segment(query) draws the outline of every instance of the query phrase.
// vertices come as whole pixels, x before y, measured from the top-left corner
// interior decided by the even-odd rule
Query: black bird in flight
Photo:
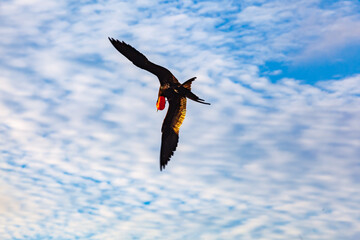
[[[163,110],[165,107],[165,98],[169,101],[169,107],[162,126],[162,137],[160,157],[160,170],[164,169],[176,149],[178,143],[180,127],[185,117],[186,111],[186,104],[187,98],[203,104],[211,105],[202,99],[201,99],[191,92],[191,84],[197,78],[194,77],[181,84],[169,70],[161,66],[155,64],[148,60],[144,55],[128,44],[123,41],[120,41],[112,38],[108,38],[115,48],[135,65],[138,67],[150,72],[157,76],[160,82],[160,86],[156,106],[158,110]]]

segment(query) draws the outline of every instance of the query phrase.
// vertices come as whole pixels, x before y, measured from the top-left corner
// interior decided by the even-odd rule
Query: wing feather
[[[148,71],[152,73],[157,76],[162,86],[163,85],[167,83],[178,83],[178,82],[171,72],[167,69],[161,66],[155,64],[150,61],[141,53],[130,45],[124,42],[124,41],[119,42],[121,41],[111,38],[109,38],[110,41],[115,48],[135,65],[138,67]]]
[[[178,97],[178,96],[174,98],[169,100],[169,108],[166,116],[163,123],[162,128],[162,138],[160,156],[160,170],[164,169],[171,157],[174,153],[177,147],[179,136],[179,130],[185,117],[186,113],[186,97]]]

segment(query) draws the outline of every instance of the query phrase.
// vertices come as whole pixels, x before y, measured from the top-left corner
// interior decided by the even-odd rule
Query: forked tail
[[[192,78],[184,82],[181,86],[184,88],[185,96],[190,99],[199,103],[210,105],[210,103],[204,102],[206,101],[202,99],[197,96],[191,92],[191,86],[192,82],[197,78],[195,77]]]

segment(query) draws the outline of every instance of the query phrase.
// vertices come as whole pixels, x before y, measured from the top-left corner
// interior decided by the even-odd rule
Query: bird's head
[[[156,101],[156,106],[157,110],[162,110],[166,107],[165,106],[166,101],[164,96],[159,96],[157,102]]]

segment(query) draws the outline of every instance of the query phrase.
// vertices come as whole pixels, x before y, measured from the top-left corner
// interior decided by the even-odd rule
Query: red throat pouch
[[[159,96],[159,97],[156,104],[157,110],[162,110],[166,107],[165,106],[166,101],[164,96]]]

